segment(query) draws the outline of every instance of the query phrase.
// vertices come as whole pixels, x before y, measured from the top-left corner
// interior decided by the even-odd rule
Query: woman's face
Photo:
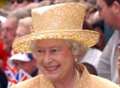
[[[49,79],[53,81],[58,80],[64,79],[67,76],[73,72],[74,64],[74,57],[70,48],[67,43],[66,44],[64,40],[60,40],[50,39],[48,40],[40,40],[39,42],[39,40],[34,43],[35,45],[33,52],[35,56],[36,59],[37,57],[37,62],[39,66],[41,72]]]

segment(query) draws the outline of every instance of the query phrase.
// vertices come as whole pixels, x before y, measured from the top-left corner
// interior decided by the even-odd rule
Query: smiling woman
[[[70,47],[68,47],[68,46],[65,42],[64,40],[56,40],[52,39],[50,40],[42,40],[40,41],[38,40],[35,45],[37,46],[37,49],[35,53],[33,50],[33,54],[37,55],[36,56],[39,67],[43,74],[45,74],[47,78],[51,79],[53,81],[60,79],[64,79],[62,78],[67,77],[68,73],[67,75],[68,72],[74,74],[74,71],[71,71],[75,69],[71,66],[74,66],[72,65],[74,62],[74,60],[72,58],[74,57],[71,51]]]
[[[105,79],[95,76],[91,75],[87,70],[85,66],[81,64],[78,64],[78,61],[81,60],[85,53],[86,49],[85,47],[90,47],[94,45],[98,42],[99,37],[99,33],[89,30],[83,30],[82,27],[83,22],[86,10],[86,8],[83,4],[79,3],[62,3],[64,4],[59,4],[48,6],[37,8],[32,11],[33,27],[32,33],[17,39],[16,38],[14,44],[14,49],[15,47],[19,47],[23,48],[25,47],[21,47],[27,43],[25,42],[32,41],[31,45],[33,54],[37,61],[38,68],[40,69],[41,73],[42,74],[40,74],[34,78],[24,81],[12,87],[15,88],[34,88],[45,88],[88,88],[89,85],[89,88],[119,88],[119,86]],[[18,41],[16,40],[21,39]]]

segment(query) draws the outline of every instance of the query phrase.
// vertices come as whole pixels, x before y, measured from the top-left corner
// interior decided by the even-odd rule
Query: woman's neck
[[[74,70],[70,72],[70,73],[65,76],[64,77],[64,78],[55,82],[54,81],[55,88],[73,88],[74,86],[76,75],[75,68]]]

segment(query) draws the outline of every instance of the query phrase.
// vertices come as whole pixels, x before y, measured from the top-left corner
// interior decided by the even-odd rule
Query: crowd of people
[[[120,82],[120,31],[120,0],[1,0],[0,3],[0,88],[97,88],[119,88]]]

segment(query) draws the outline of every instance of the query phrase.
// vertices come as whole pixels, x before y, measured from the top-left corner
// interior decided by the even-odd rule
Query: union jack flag
[[[9,86],[14,85],[12,84],[17,84],[17,83],[28,79],[32,77],[28,74],[28,73],[21,69],[19,70],[16,69],[15,66],[8,66],[8,67],[5,71],[6,74],[9,81]]]

